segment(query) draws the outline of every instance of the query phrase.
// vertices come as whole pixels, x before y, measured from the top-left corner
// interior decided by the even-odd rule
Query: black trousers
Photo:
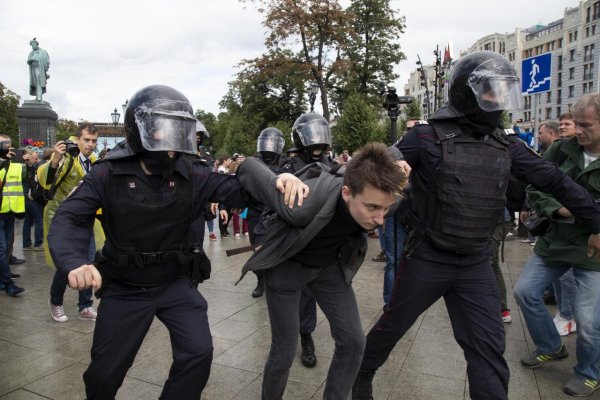
[[[405,259],[397,276],[390,306],[368,334],[366,347],[361,368],[375,369],[384,364],[393,348],[420,315],[443,295],[448,310],[455,338],[463,350],[467,363],[467,371],[470,388],[470,394],[473,399],[507,399],[509,370],[503,355],[505,348],[505,333],[501,318],[501,310],[497,284],[493,270],[490,266],[491,251],[485,251],[478,254],[463,255],[439,250],[426,240],[418,248],[409,259]]]
[[[112,282],[105,290],[99,306],[91,353],[91,363],[83,375],[88,400],[114,399],[138,351],[155,315],[169,330],[173,356],[173,362],[160,399],[164,400],[199,399],[209,377],[213,351],[212,340],[207,318],[207,302],[188,279],[179,279],[160,286],[148,288],[135,287]]]

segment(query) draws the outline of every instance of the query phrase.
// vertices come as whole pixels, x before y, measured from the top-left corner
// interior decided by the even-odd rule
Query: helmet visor
[[[485,66],[485,63],[473,71],[468,80],[468,84],[474,94],[479,106],[483,111],[488,112],[503,110],[513,110],[520,109],[522,98],[517,77],[513,75],[501,75],[481,68]]]
[[[142,145],[147,151],[171,151],[195,154],[196,138],[196,119],[188,111],[183,111],[190,105],[183,102],[159,99],[151,102],[144,103],[137,107],[134,113],[135,119],[139,132]]]
[[[331,145],[331,142],[329,125],[325,119],[320,118],[299,124],[296,128],[303,146],[307,147],[318,144]]]
[[[281,137],[259,137],[257,141],[257,152],[271,152],[279,154],[282,152],[284,144],[284,139]]]

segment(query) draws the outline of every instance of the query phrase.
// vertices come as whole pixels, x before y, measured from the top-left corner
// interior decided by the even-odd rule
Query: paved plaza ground
[[[48,309],[49,289],[53,271],[45,265],[43,252],[25,252],[26,263],[12,268],[13,272],[21,274],[18,284],[27,290],[16,299],[0,292],[0,400],[85,399],[82,375],[89,362],[94,322],[77,320],[76,291],[68,289],[64,305],[70,320],[60,324],[51,319]],[[212,278],[199,287],[209,304],[209,317],[214,344],[214,358],[210,378],[202,399],[226,400],[259,399],[263,367],[270,345],[270,331],[265,298],[253,299],[250,294],[255,284],[255,277],[250,273],[238,286],[234,285],[247,254],[226,258],[224,250],[248,244],[246,239],[238,240],[230,239],[206,242],[205,248],[213,263]],[[396,347],[387,363],[378,372],[375,379],[375,399],[433,399],[456,400],[469,399],[466,365],[462,351],[454,340],[444,304],[442,300],[430,308],[415,324]],[[505,355],[511,370],[509,398],[515,400],[551,400],[572,398],[563,394],[562,385],[570,377],[574,360],[576,335],[569,336],[566,341],[571,356],[566,360],[550,364],[536,370],[527,370],[520,365],[519,359],[533,348],[524,323],[512,297],[512,289],[533,247],[515,240],[508,240],[505,247],[505,261],[502,265],[509,294],[509,302],[513,315],[513,322],[506,325],[507,350]],[[158,399],[172,359],[167,329],[156,319],[117,397],[123,400]],[[314,335],[318,360],[317,366],[311,370],[302,366],[298,355],[291,370],[285,399],[321,399],[326,376],[333,350],[328,324],[321,312]],[[359,306],[365,333],[382,313],[383,263],[371,262],[379,247],[377,239],[369,239],[369,254],[353,283]],[[22,256],[20,229],[22,225],[18,221],[15,255]],[[590,398],[600,400],[600,391]]]

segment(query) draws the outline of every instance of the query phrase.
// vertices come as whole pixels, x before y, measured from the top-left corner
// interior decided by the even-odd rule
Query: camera
[[[8,155],[10,151],[11,145],[11,141],[7,140],[2,140],[4,141],[0,141],[0,158],[7,158]]]
[[[72,156],[72,157],[76,157],[79,155],[80,151],[80,150],[77,144],[70,140],[67,140],[64,142],[66,146],[66,152]]]

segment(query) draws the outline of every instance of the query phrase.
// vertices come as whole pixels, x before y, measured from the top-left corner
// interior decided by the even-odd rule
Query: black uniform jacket
[[[106,199],[107,176],[110,172],[108,162],[100,162],[94,166],[59,208],[52,222],[48,236],[49,247],[53,258],[58,268],[66,274],[75,269],[89,263],[86,257],[88,250],[88,241],[83,239],[89,237],[97,210],[109,207],[120,207],[117,199]],[[190,224],[197,218],[206,202],[225,203],[231,207],[242,208],[248,203],[249,199],[234,175],[212,173],[209,166],[200,162],[194,162],[186,157],[180,157],[175,161],[174,174],[178,174],[187,179],[194,179],[194,215],[190,216]],[[148,182],[148,177],[141,168],[137,157],[130,157],[123,159],[117,160],[112,163],[112,174],[134,175],[138,178]],[[164,180],[159,190],[164,193],[167,189],[168,180]],[[121,222],[127,225],[127,220]],[[152,220],[147,222],[152,225]]]
[[[519,180],[529,183],[538,190],[552,195],[575,215],[578,221],[590,229],[592,233],[600,233],[600,208],[586,190],[576,183],[568,176],[560,170],[557,164],[543,159],[529,148],[514,135],[508,135],[508,139],[511,143],[508,149],[511,161],[511,171]],[[431,176],[442,160],[442,147],[439,143],[434,129],[429,125],[418,125],[406,133],[397,145],[407,163],[412,167],[411,178],[411,186],[427,186]]]

